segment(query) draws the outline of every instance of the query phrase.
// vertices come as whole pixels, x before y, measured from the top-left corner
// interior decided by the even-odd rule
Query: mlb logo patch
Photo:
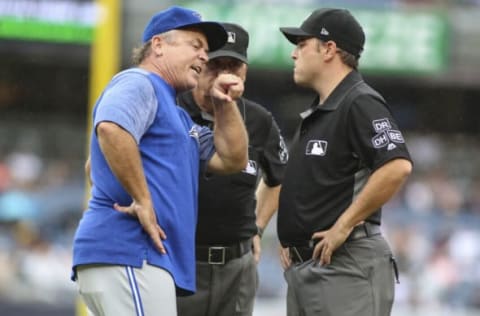
[[[328,142],[327,141],[319,140],[310,140],[307,144],[306,151],[306,155],[325,156],[326,154]]]
[[[227,41],[228,43],[232,43],[232,44],[236,42],[236,33],[232,32],[228,32],[228,36]]]
[[[242,172],[252,175],[256,176],[258,172],[257,164],[256,161],[252,160],[249,160],[247,165],[245,169]]]

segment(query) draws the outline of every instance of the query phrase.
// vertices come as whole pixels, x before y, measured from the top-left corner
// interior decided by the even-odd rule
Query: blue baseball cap
[[[206,36],[210,51],[216,50],[222,47],[227,41],[227,33],[223,26],[219,23],[210,21],[202,21],[201,15],[197,12],[192,10],[177,6],[172,6],[167,9],[159,12],[153,16],[145,28],[143,35],[143,43],[148,42],[154,35],[164,33],[168,31],[176,29],[197,28]]]

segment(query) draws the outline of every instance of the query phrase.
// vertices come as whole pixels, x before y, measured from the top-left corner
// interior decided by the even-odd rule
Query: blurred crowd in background
[[[83,129],[77,129],[59,124],[42,129],[37,129],[33,126],[19,126],[12,122],[3,121],[0,125],[0,203],[0,298],[16,301],[37,301],[56,304],[72,304],[74,283],[68,281],[71,261],[71,244],[74,230],[82,213],[85,194],[83,166],[86,143]]]
[[[480,16],[480,0],[341,0],[331,1],[295,0],[295,10],[307,13],[312,5],[330,5],[385,9],[386,15],[398,8],[421,6],[431,7],[431,12],[443,12],[449,31],[448,54],[440,45],[438,51],[447,55],[443,65],[433,74],[376,73],[369,78],[391,104],[401,126],[414,161],[414,172],[399,194],[384,207],[382,228],[394,251],[400,271],[400,283],[396,285],[395,316],[428,315],[478,315],[480,311],[480,172],[480,147],[477,103],[480,96],[480,31],[476,25]],[[6,39],[0,30],[0,315],[14,315],[3,310],[6,302],[19,306],[32,303],[44,306],[67,306],[72,316],[76,297],[76,284],[70,281],[71,245],[74,231],[83,211],[87,197],[84,169],[87,145],[88,46],[84,43],[64,44]],[[311,98],[293,87],[290,64],[277,69],[257,67],[265,56],[274,55],[272,50],[263,51],[263,42],[256,39],[252,34],[252,52],[262,52],[253,61],[247,82],[247,96],[270,107],[288,142],[301,106],[308,104]],[[278,257],[278,241],[273,217],[263,237],[263,253],[259,268],[260,283],[256,316],[284,315],[286,286]],[[123,0],[124,13],[123,50],[122,67],[127,67],[128,54],[147,18],[159,5],[147,0]],[[0,23],[4,11],[19,3],[59,3],[63,1],[0,0]],[[401,29],[398,33],[402,53],[409,57],[411,48],[417,47],[410,40],[411,34],[403,34]],[[232,1],[238,10],[248,5],[280,3],[291,5],[292,1],[282,0],[246,1]],[[278,304],[278,312],[262,312],[264,304]],[[91,2],[86,0],[63,0],[75,4]],[[45,315],[68,315],[51,312]],[[207,0],[198,4],[208,6]],[[226,17],[237,17],[227,12]],[[175,2],[165,1],[164,6]],[[249,31],[261,29],[251,27]]]
[[[426,135],[410,134],[406,136],[415,164],[415,171],[402,191],[385,207],[383,229],[394,250],[400,268],[400,283],[396,287],[397,294],[395,305],[407,305],[411,307],[433,306],[480,310],[480,243],[480,163],[474,158],[480,156],[480,143],[477,138],[459,135],[448,135],[432,134]],[[82,127],[75,131],[70,127],[67,134],[44,135],[35,133],[31,130],[18,130],[0,143],[0,152],[7,154],[0,157],[0,298],[21,302],[34,302],[71,305],[75,300],[75,284],[69,281],[71,257],[72,234],[84,208],[85,188],[83,171],[84,143],[85,136]],[[285,285],[277,254],[279,245],[275,232],[275,219],[272,219],[263,242],[264,253],[261,260],[259,298],[283,300],[285,293]],[[73,138],[78,152],[59,150],[68,144]],[[0,135],[9,135],[2,124]],[[44,150],[55,145],[57,150]],[[63,126],[57,126],[55,130],[61,130]]]

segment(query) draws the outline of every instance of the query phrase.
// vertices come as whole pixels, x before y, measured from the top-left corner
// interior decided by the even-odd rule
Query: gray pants
[[[293,265],[285,271],[285,278],[288,284],[287,297],[287,316],[386,316],[390,315],[394,297],[394,272],[392,254],[390,248],[382,235],[378,235],[345,243],[336,250],[329,265],[321,266],[312,260]]]
[[[107,265],[92,265],[82,266],[77,269],[79,292],[88,309],[89,315],[102,316],[154,316],[158,315],[167,316],[177,316],[176,310],[175,287],[172,276],[164,269],[144,263],[143,267],[139,269],[125,266]]]
[[[253,312],[253,308],[256,291],[258,284],[257,266],[251,251],[240,258],[231,260],[224,265],[212,265],[205,262],[201,262],[197,261],[196,268],[196,277],[197,291],[193,296],[177,297],[178,316],[251,316]]]

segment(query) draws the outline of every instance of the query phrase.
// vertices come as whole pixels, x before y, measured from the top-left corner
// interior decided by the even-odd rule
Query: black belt
[[[318,241],[311,240],[303,245],[289,247],[289,254],[291,259],[293,263],[301,263],[308,260],[312,258],[313,254],[314,247]],[[380,225],[365,222],[365,223],[355,226],[349,236],[347,237],[346,242],[356,240],[373,236],[381,234]]]
[[[221,265],[233,259],[239,258],[251,251],[252,247],[252,239],[248,239],[238,243],[229,245],[196,245],[196,260],[199,261],[206,262],[213,265]]]

